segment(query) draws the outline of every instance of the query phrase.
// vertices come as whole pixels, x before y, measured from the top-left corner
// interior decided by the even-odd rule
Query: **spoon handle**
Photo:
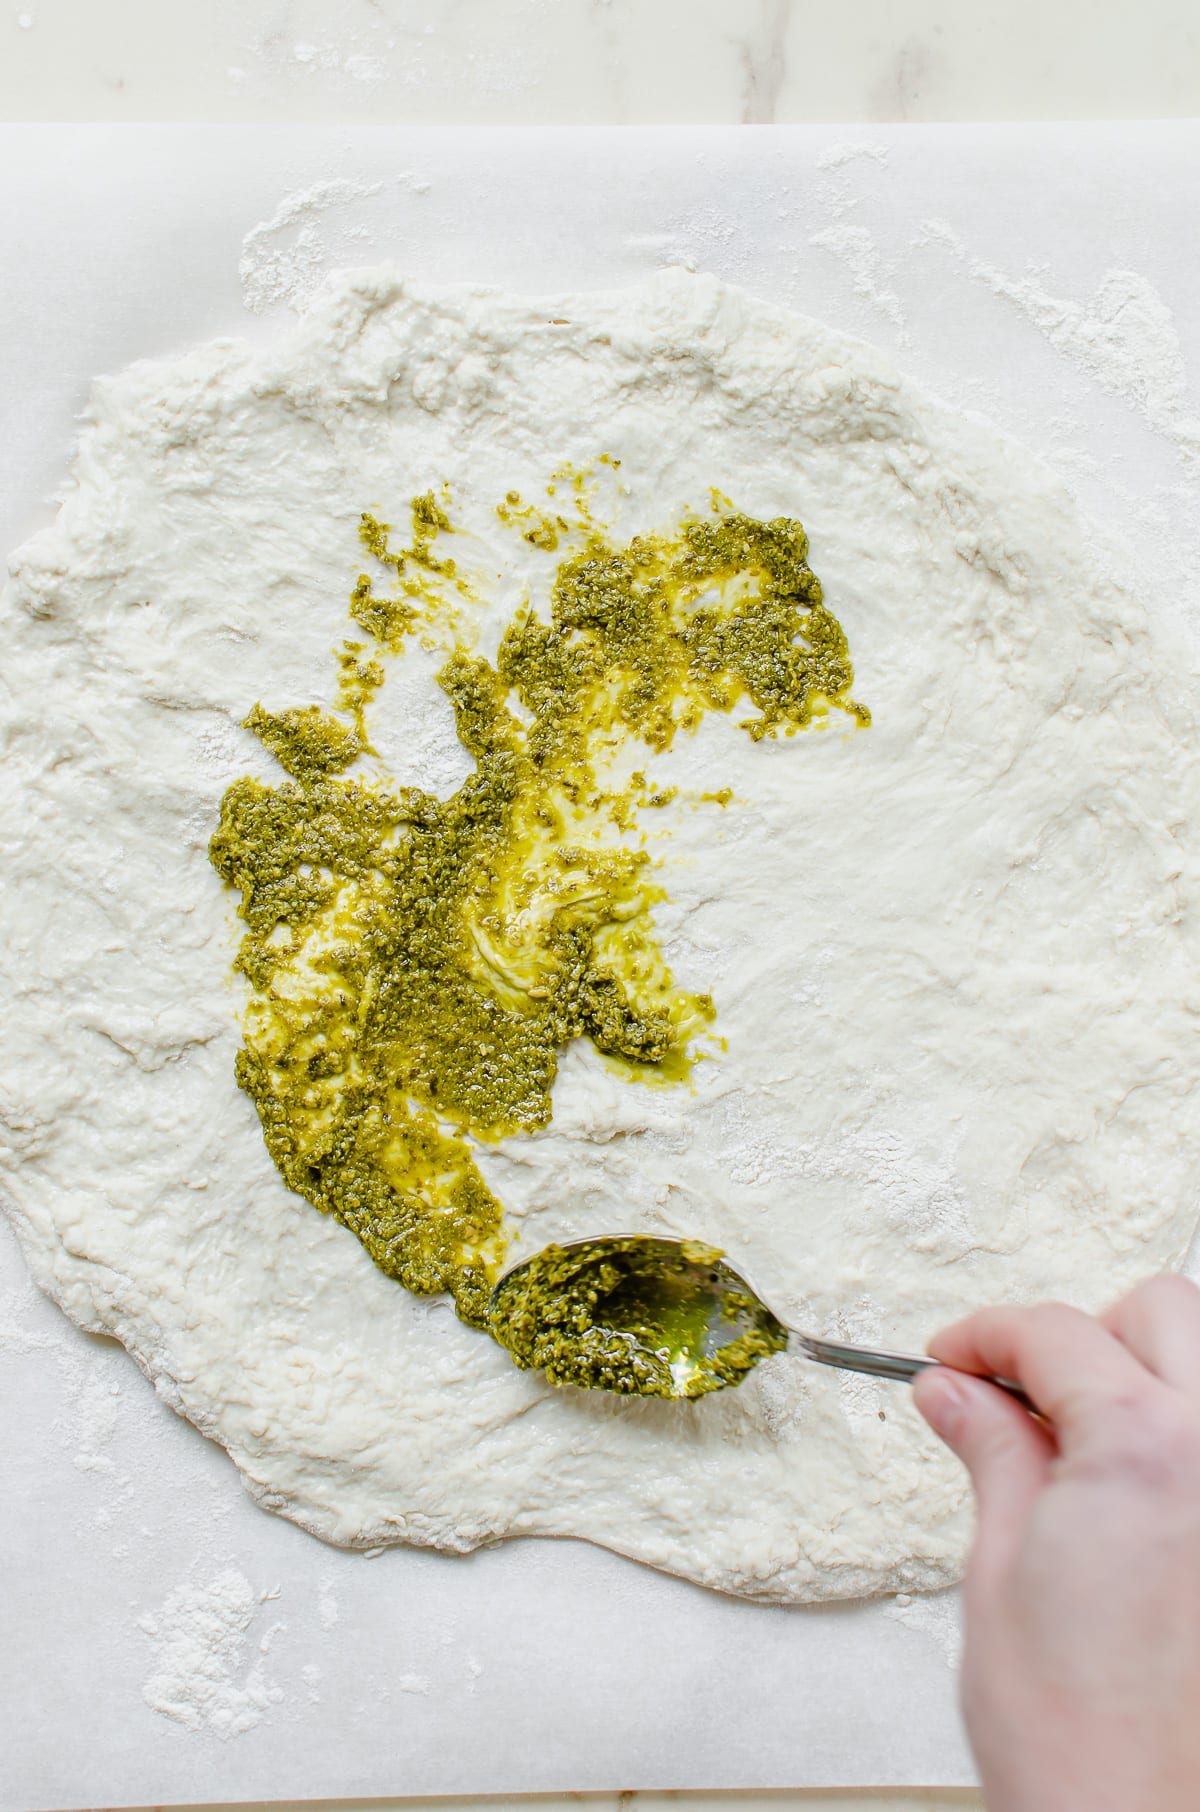
[[[911,1382],[917,1374],[942,1363],[926,1356],[915,1356],[871,1349],[819,1339],[789,1329],[790,1338],[808,1358],[826,1365],[888,1379]],[[986,1381],[1002,1389],[1028,1410],[1037,1415],[1036,1407],[1020,1385],[1011,1380],[987,1374]]]

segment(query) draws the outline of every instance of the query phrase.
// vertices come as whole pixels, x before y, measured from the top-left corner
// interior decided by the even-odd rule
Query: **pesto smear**
[[[365,514],[359,535],[375,566],[354,585],[349,612],[365,638],[342,643],[335,709],[254,707],[245,722],[283,771],[273,784],[244,777],[226,790],[210,854],[218,874],[239,891],[244,933],[236,963],[251,988],[236,1076],[257,1107],[268,1149],[286,1184],[351,1229],[384,1272],[416,1294],[448,1292],[464,1322],[489,1327],[489,1293],[506,1251],[502,1209],[475,1163],[474,1145],[546,1125],[560,1050],[580,1036],[632,1076],[676,1082],[687,1075],[696,1037],[713,1018],[712,1000],[677,987],[655,940],[651,908],[662,896],[636,835],[639,812],[666,803],[640,772],[616,781],[619,751],[633,741],[659,753],[709,712],[751,707],[742,727],[755,739],[811,727],[837,712],[864,726],[869,714],[849,696],[853,673],[845,637],[807,563],[806,534],[794,519],[755,520],[722,505],[668,533],[617,543],[590,515],[579,475],[544,509],[509,493],[498,517],[548,558],[547,607],[523,606],[508,624],[493,662],[470,651],[463,628],[480,593],[449,552],[454,531],[443,497],[413,500],[409,543],[397,546],[390,526]],[[438,679],[476,769],[449,799],[348,772],[370,751],[367,710],[410,635],[434,638],[447,653]],[[653,1369],[616,1388],[655,1391]],[[572,1369],[560,1352],[550,1375],[566,1378]]]

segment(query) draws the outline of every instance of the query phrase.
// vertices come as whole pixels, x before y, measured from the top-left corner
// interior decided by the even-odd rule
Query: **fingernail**
[[[959,1383],[947,1370],[925,1374],[926,1381],[922,1393],[924,1400],[921,1406],[936,1433],[943,1438],[952,1441],[962,1426],[967,1408],[967,1395]]]

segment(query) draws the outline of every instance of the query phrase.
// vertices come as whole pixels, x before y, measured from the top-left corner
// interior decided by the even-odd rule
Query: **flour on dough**
[[[683,1089],[620,1082],[581,1044],[566,1053],[546,1131],[483,1149],[480,1160],[526,1251],[558,1236],[633,1227],[694,1235],[730,1250],[798,1326],[909,1347],[973,1304],[1059,1295],[1091,1307],[1183,1254],[1196,1216],[1195,1037],[1200,995],[1192,845],[1200,817],[1193,729],[1176,696],[1177,658],[1062,487],[1029,453],[922,393],[871,349],[705,279],[670,271],[640,291],[531,300],[478,289],[426,290],[383,269],[342,279],[268,351],[225,339],[97,383],[60,517],[15,555],[2,609],[0,1176],[36,1278],[79,1324],[122,1339],[167,1401],[230,1451],[255,1499],[334,1543],[407,1542],[463,1551],[511,1534],[579,1535],[710,1586],[781,1602],[938,1587],[959,1575],[966,1532],[965,1480],[917,1420],[906,1392],[776,1357],[738,1390],[685,1406],[550,1389],[434,1301],[413,1299],[380,1274],[354,1236],[284,1190],[233,1075],[242,994],[230,970],[238,926],[206,855],[222,790],[241,773],[270,769],[242,721],[251,707],[330,702],[331,651],[343,634],[364,509],[391,521],[412,496],[446,484],[499,620],[476,625],[482,647],[526,594],[544,602],[548,557],[501,530],[494,507],[512,489],[535,496],[558,467],[619,459],[595,507],[620,536],[669,527],[717,488],[749,515],[800,517],[831,606],[846,629],[871,730],[828,729],[757,744],[719,717],[653,763],[655,782],[682,792],[662,813],[660,931],[680,986],[713,992],[726,1049]],[[449,791],[468,767],[421,647],[393,663],[371,734],[395,778]],[[730,786],[730,805],[699,810],[685,795]]]

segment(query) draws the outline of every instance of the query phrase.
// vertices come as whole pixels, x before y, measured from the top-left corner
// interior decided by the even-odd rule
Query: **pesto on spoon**
[[[810,1337],[784,1325],[717,1248],[695,1240],[628,1234],[581,1239],[545,1248],[506,1271],[491,1292],[488,1328],[521,1368],[543,1370],[551,1383],[681,1400],[739,1384],[760,1361],[793,1345],[807,1358],[829,1366],[907,1382],[938,1362],[931,1358],[870,1349]],[[1018,1385],[994,1376],[990,1380],[1032,1408]]]

